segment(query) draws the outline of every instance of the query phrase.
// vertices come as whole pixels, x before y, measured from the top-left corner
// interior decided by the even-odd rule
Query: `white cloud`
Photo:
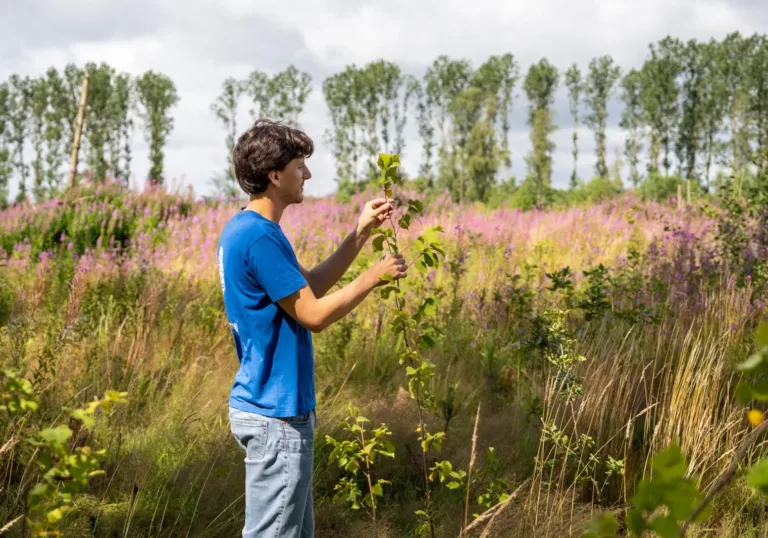
[[[470,59],[476,66],[490,55],[513,52],[524,70],[544,56],[563,70],[574,61],[585,68],[592,57],[610,53],[624,69],[639,65],[646,55],[648,44],[669,34],[684,39],[718,39],[735,30],[747,34],[766,29],[768,6],[755,0],[553,0],[502,2],[495,0],[391,0],[385,3],[366,0],[295,0],[279,3],[263,0],[168,0],[161,2],[103,0],[94,5],[83,0],[28,0],[22,3],[0,0],[0,80],[13,73],[38,75],[50,66],[62,67],[68,62],[104,61],[135,76],[151,68],[167,74],[175,81],[182,100],[173,111],[175,126],[166,150],[166,175],[191,183],[198,193],[210,191],[210,179],[225,167],[224,131],[208,109],[226,76],[243,77],[254,68],[273,73],[293,63],[313,76],[313,92],[300,121],[316,142],[317,152],[310,162],[314,176],[307,188],[309,194],[321,195],[334,190],[332,155],[323,135],[329,124],[321,89],[323,78],[351,63],[361,64],[381,58],[396,62],[407,71],[419,75],[440,54]],[[555,185],[566,185],[571,171],[570,144],[571,129],[565,92],[561,87],[555,107],[560,130],[556,132]],[[519,88],[511,138],[514,162],[512,173],[519,178],[525,175],[523,158],[530,148],[525,122],[526,102]],[[580,136],[579,174],[588,178],[594,166],[592,134],[584,130]],[[149,169],[147,146],[138,127],[135,136],[133,172],[141,179]],[[414,126],[408,127],[405,165],[413,171],[417,170],[422,150]],[[624,144],[616,113],[610,118],[609,161],[613,158],[613,146]],[[250,121],[245,104],[241,113],[243,130]]]

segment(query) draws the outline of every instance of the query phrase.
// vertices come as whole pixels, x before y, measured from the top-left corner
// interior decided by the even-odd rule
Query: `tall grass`
[[[711,486],[747,429],[732,394],[736,379],[732,368],[749,351],[749,334],[767,298],[756,273],[737,279],[752,269],[722,254],[717,220],[693,207],[681,213],[670,207],[625,198],[584,209],[524,212],[455,205],[440,197],[428,206],[434,209],[402,239],[405,246],[421,227],[440,223],[446,231],[447,261],[442,270],[406,279],[406,293],[418,295],[427,289],[440,298],[439,325],[444,335],[430,354],[437,367],[433,390],[443,402],[438,413],[425,417],[433,431],[451,429],[444,456],[465,469],[470,464],[476,407],[481,403],[469,515],[486,510],[477,498],[493,484],[512,490],[530,479],[508,507],[494,518],[492,536],[578,536],[596,508],[622,510],[649,464],[651,454],[677,440],[705,488]],[[30,431],[63,420],[62,406],[75,406],[110,388],[129,392],[130,404],[100,418],[83,442],[106,449],[105,476],[96,478],[62,523],[67,536],[236,536],[242,527],[244,473],[241,452],[229,433],[226,411],[228,394],[237,365],[221,297],[214,255],[220,229],[239,208],[237,202],[204,203],[156,189],[134,194],[108,184],[38,208],[12,208],[0,216],[0,323],[0,364],[17,368],[32,382],[41,402],[40,412],[15,420],[0,419],[4,437],[0,443],[0,523],[25,513],[26,494],[36,477],[31,448],[22,441]],[[388,330],[389,309],[373,298],[315,339],[319,423],[315,459],[315,497],[319,536],[359,536],[370,531],[365,517],[331,503],[339,471],[328,464],[324,433],[337,434],[350,399],[374,422],[385,422],[393,433],[397,457],[378,463],[377,475],[394,483],[379,505],[379,535],[396,537],[413,536],[423,486],[412,438],[416,411],[403,399],[404,383],[397,362],[399,342]],[[289,208],[282,224],[305,267],[326,257],[343,236],[366,197],[362,195],[343,205],[330,197]],[[560,389],[567,380],[541,355],[548,346],[542,312],[550,307],[570,309],[567,325],[584,360],[572,371],[581,381],[581,393],[568,400]],[[722,492],[711,528],[720,536],[748,536],[763,520],[762,503],[743,486],[735,485]],[[439,536],[456,536],[463,523],[466,491],[434,490]],[[582,273],[602,263],[609,267],[605,291],[607,309],[587,321],[581,302],[591,281]],[[559,450],[541,432],[550,423],[572,443],[587,435],[593,442],[585,450]],[[551,273],[569,265],[575,291],[552,290]],[[363,270],[375,257],[366,249],[344,280]],[[741,246],[761,259],[755,228]],[[623,461],[624,472],[606,476],[610,458]],[[22,536],[22,521],[11,528],[8,536]],[[497,463],[485,453],[492,445]]]

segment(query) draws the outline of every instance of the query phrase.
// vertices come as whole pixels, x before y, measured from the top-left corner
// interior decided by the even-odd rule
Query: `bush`
[[[502,207],[510,201],[517,189],[516,178],[512,177],[509,181],[492,185],[488,198],[487,205],[490,209],[497,209]]]
[[[538,200],[533,178],[528,176],[513,193],[510,199],[510,207],[525,210],[529,210],[536,206],[541,207],[546,207],[553,201],[556,191],[548,185],[544,186],[543,192],[538,193]]]
[[[172,216],[185,216],[190,214],[194,203],[192,199],[158,189],[154,189],[139,196],[115,182],[105,182],[104,184],[83,186],[69,191],[60,198],[48,202],[44,211],[19,206],[3,214],[0,229],[0,247],[10,255],[16,245],[29,240],[33,260],[43,251],[55,251],[61,247],[68,248],[70,243],[73,251],[81,255],[87,250],[111,243],[118,248],[124,247],[141,232],[156,234]]]
[[[687,194],[687,181],[676,175],[666,176],[654,173],[640,183],[638,191],[641,197],[645,200],[664,201],[677,196],[678,184],[681,188],[684,197]],[[691,194],[700,197],[706,193],[697,182],[697,181],[691,181]]]
[[[586,183],[580,182],[574,190],[570,192],[567,197],[572,203],[591,202],[600,203],[616,196],[623,192],[623,187],[620,178],[613,179],[606,177],[597,176]]]

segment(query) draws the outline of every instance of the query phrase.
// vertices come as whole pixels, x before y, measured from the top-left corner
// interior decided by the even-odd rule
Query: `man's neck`
[[[279,224],[283,212],[285,208],[276,201],[269,197],[264,195],[253,199],[252,198],[244,210],[251,210],[272,221]]]

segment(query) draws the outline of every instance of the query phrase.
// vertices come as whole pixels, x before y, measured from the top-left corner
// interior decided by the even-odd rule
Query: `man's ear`
[[[268,177],[271,183],[277,187],[279,187],[279,181],[280,181],[279,177],[278,172],[277,170],[273,170],[268,173]]]

